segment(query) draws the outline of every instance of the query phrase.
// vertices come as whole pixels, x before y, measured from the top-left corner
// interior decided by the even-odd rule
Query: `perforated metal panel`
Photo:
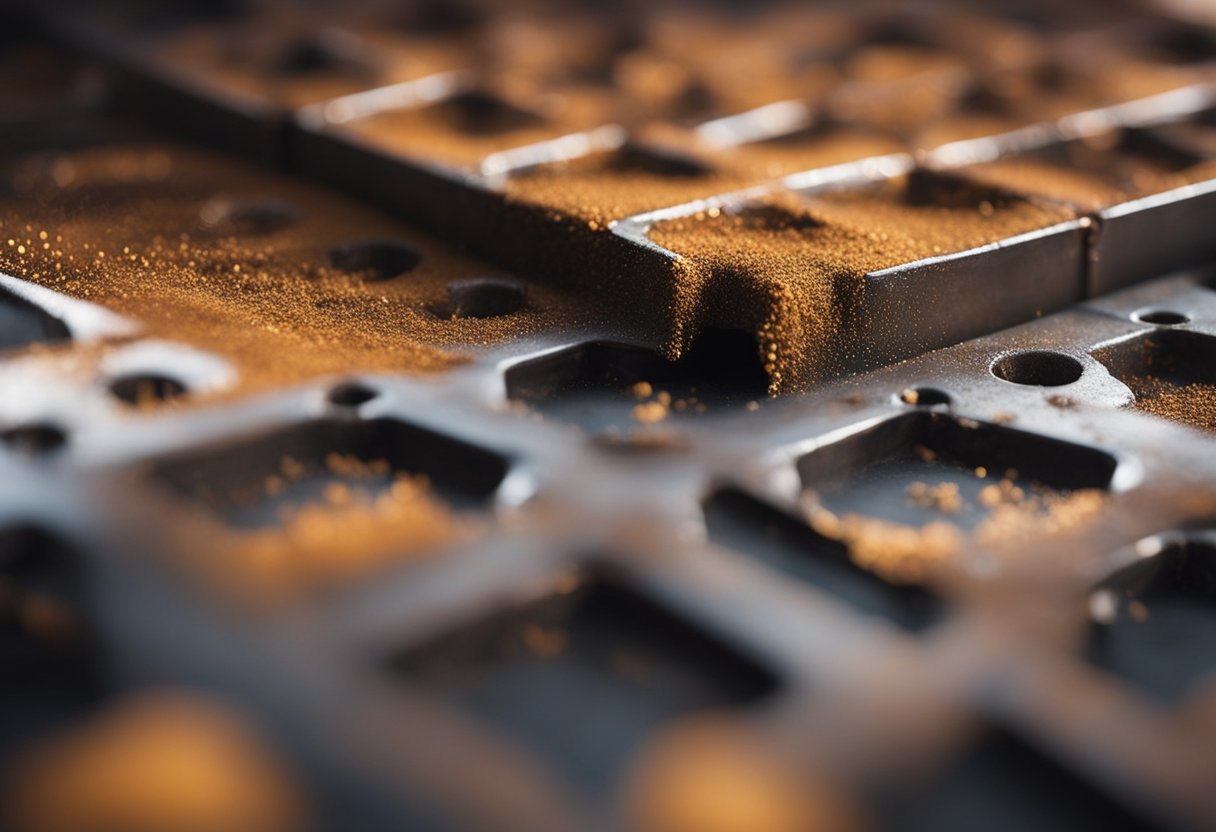
[[[1207,27],[1128,4],[905,8],[500,9],[494,5],[277,5],[132,3],[121,7],[32,9],[11,18],[0,102],[1,197],[40,219],[147,216],[159,201],[197,210],[219,237],[269,245],[322,310],[366,309],[315,280],[317,267],[358,274],[424,342],[468,359],[445,369],[383,362],[245,390],[247,367],[189,341],[149,335],[141,320],[12,268],[0,286],[0,599],[4,761],[16,768],[52,734],[79,731],[146,689],[195,690],[245,716],[279,762],[317,829],[685,830],[654,806],[653,787],[715,807],[714,787],[696,764],[657,763],[659,745],[699,719],[717,718],[762,759],[758,807],[791,801],[820,825],[900,830],[1216,828],[1216,409],[1212,91],[1216,38]],[[790,297],[753,294],[719,258],[693,317],[679,317],[696,251],[669,251],[651,236],[664,221],[747,216],[779,196],[833,224],[832,199],[874,193],[907,211],[963,204],[988,213],[1034,206],[1052,221],[864,272],[837,328],[810,334],[788,367],[841,356],[803,390],[774,397],[760,320],[802,323]],[[223,187],[175,175],[44,205],[27,183],[95,153],[153,145],[179,170],[204,149]],[[373,504],[404,482],[422,482],[453,534],[423,522],[326,528],[320,545],[288,520],[331,510],[352,492]],[[345,236],[352,195],[385,210],[391,233]],[[888,49],[933,64],[889,77],[867,76],[866,51]],[[666,69],[677,87],[650,100],[628,72]],[[74,622],[69,635],[38,624],[34,603]],[[536,184],[548,178],[587,197],[575,207]],[[8,219],[0,246],[38,236]],[[371,533],[380,556],[341,554]],[[1018,178],[1028,158],[1057,178]],[[502,81],[517,66],[529,84]]]

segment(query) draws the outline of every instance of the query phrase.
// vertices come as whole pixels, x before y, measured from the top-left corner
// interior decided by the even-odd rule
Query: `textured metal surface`
[[[5,348],[56,338],[113,347],[93,378],[14,351],[0,368],[0,570],[20,592],[52,592],[88,621],[88,637],[67,653],[39,651],[36,637],[17,634],[5,655],[2,732],[6,757],[50,727],[76,724],[129,692],[165,684],[213,692],[253,718],[306,794],[318,829],[627,829],[635,754],[681,717],[722,708],[796,781],[827,782],[873,826],[894,829],[1216,828],[1216,593],[1216,447],[1211,434],[1135,410],[1134,379],[1146,373],[1172,385],[1216,382],[1216,292],[1211,287],[1211,180],[1088,213],[1055,227],[865,276],[873,315],[837,336],[867,345],[857,373],[771,400],[751,341],[711,332],[676,362],[664,354],[675,259],[645,236],[654,221],[716,208],[732,211],[778,188],[802,196],[922,170],[965,175],[968,166],[1120,126],[1206,118],[1207,87],[951,145],[801,172],[639,213],[595,234],[542,206],[503,200],[502,185],[514,170],[624,146],[624,132],[600,125],[497,156],[474,172],[368,147],[342,127],[358,108],[435,101],[462,94],[461,77],[441,74],[294,110],[279,103],[240,104],[140,56],[140,39],[91,26],[84,15],[50,19],[47,26],[137,82],[156,121],[373,200],[514,272],[458,275],[441,306],[478,317],[509,315],[548,288],[586,290],[603,316],[474,349],[474,360],[434,376],[354,373],[200,407],[131,409],[122,379],[168,380],[191,392],[224,391],[234,372],[223,360],[180,344],[141,339],[138,322],[8,275],[0,285]],[[389,564],[351,583],[259,605],[228,591],[242,576],[205,583],[181,553],[199,508],[233,528],[274,528],[279,503],[233,499],[274,475],[287,455],[309,470],[283,500],[315,501],[326,457],[336,452],[424,476],[472,532],[440,550]],[[935,559],[925,538],[905,545],[918,574],[897,580],[868,565],[857,548],[890,527],[836,540],[814,519],[818,508],[916,529],[941,520],[962,531],[963,546]],[[1061,499],[1081,489],[1102,494],[1078,521],[1036,511],[986,537],[977,532],[995,512],[978,495],[1002,480]],[[708,405],[647,426],[634,420],[637,381]],[[959,483],[966,509],[958,514],[906,499],[911,486]],[[708,129],[727,147],[761,135],[753,116]],[[519,647],[537,627],[565,634],[555,657]],[[53,149],[63,127],[38,133],[41,149]]]

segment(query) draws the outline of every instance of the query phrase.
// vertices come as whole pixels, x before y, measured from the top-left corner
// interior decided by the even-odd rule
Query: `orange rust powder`
[[[906,177],[875,187],[838,191],[807,200],[787,192],[769,196],[736,213],[712,210],[654,225],[650,239],[679,255],[674,335],[677,347],[704,325],[741,326],[756,333],[770,379],[770,393],[796,392],[841,370],[860,347],[843,339],[845,315],[864,315],[864,278],[867,273],[929,257],[965,250],[1073,218],[1071,211],[953,182],[923,184]],[[730,321],[714,317],[725,313],[735,316]]]
[[[688,202],[715,194],[740,189],[755,182],[742,176],[716,172],[693,175],[666,175],[644,171],[615,169],[602,155],[544,167],[510,178],[506,190],[508,198],[514,201],[552,209],[585,223],[593,230],[606,229],[609,222],[632,215]]]
[[[229,359],[240,373],[236,393],[267,389],[324,375],[365,371],[438,371],[464,361],[462,348],[490,345],[567,318],[573,307],[541,286],[528,286],[529,302],[520,312],[492,319],[450,318],[429,311],[443,302],[452,279],[493,276],[493,270],[438,246],[384,216],[337,197],[202,153],[157,144],[126,149],[108,148],[28,158],[7,171],[7,193],[0,197],[0,271],[106,307],[140,322],[147,336],[182,342]],[[388,276],[376,263],[341,263],[330,255],[336,245],[386,239],[418,254],[416,266]]]
[[[1070,204],[1083,211],[1097,211],[1125,201],[1209,179],[1216,175],[1216,165],[1204,162],[1182,170],[1174,170],[1148,159],[1098,148],[1088,148],[1079,142],[1068,151],[1072,157],[1069,164],[1029,154],[968,167],[968,174],[981,181],[1020,193],[1037,195]]]
[[[1135,407],[1145,412],[1203,430],[1216,431],[1216,384],[1198,382],[1181,385],[1176,385],[1153,379],[1141,379],[1135,388]]]
[[[562,96],[557,104],[536,95],[527,81],[499,76],[495,88],[457,96],[426,106],[389,109],[334,128],[394,154],[460,167],[475,168],[489,155],[591,129],[612,122],[612,97],[608,94],[589,89]]]
[[[425,477],[399,473],[389,476],[389,464],[384,460],[365,461],[351,455],[329,454],[325,461],[326,483],[319,498],[281,507],[276,525],[248,530],[230,526],[206,508],[186,513],[172,526],[187,567],[233,598],[259,604],[339,587],[393,564],[427,556],[443,546],[467,537],[478,528],[475,520],[457,516],[433,494]],[[277,472],[265,478],[255,493],[234,495],[246,499],[275,498],[307,474],[300,462],[284,457]]]
[[[979,495],[980,502],[990,512],[969,534],[948,520],[933,520],[919,527],[855,513],[837,515],[822,506],[813,491],[802,494],[802,507],[811,526],[822,535],[847,544],[850,558],[858,565],[877,573],[893,583],[922,582],[943,565],[976,547],[990,551],[1023,552],[1037,540],[1073,533],[1086,528],[1100,517],[1109,496],[1099,489],[1084,489],[1068,492],[1054,492],[1042,487],[1033,487],[1028,491],[1004,479],[1000,484],[986,487]],[[945,505],[933,505],[946,517],[958,510],[948,499]]]
[[[899,143],[861,131],[837,131],[794,136],[782,141],[763,141],[720,150],[707,150],[686,136],[665,137],[664,144],[703,166],[705,170],[663,170],[661,158],[649,170],[645,164],[630,163],[615,152],[599,153],[566,162],[545,165],[513,175],[505,185],[508,200],[553,210],[587,224],[592,230],[605,229],[611,221],[749,187],[791,173],[896,152],[903,149]]]

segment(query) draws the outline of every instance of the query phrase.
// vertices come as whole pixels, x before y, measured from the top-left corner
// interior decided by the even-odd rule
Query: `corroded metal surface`
[[[244,716],[289,786],[248,775],[258,795],[218,788],[253,828],[415,829],[771,829],[1210,828],[1216,824],[1216,442],[1216,294],[1212,287],[1212,32],[1132,8],[994,9],[991,16],[773,8],[746,18],[634,12],[612,22],[567,9],[545,24],[472,6],[407,13],[370,3],[283,18],[237,5],[164,18],[157,4],[19,17],[70,70],[48,80],[37,109],[13,100],[1,144],[9,273],[0,278],[0,585],[5,634],[2,741],[14,804],[27,829],[52,829],[29,755],[57,731],[73,737],[148,690],[186,690]],[[22,258],[62,245],[53,220],[154,215],[156,199],[189,213],[189,261],[144,265],[149,277],[241,281],[251,298],[298,291],[310,304],[293,343],[268,300],[223,337],[141,316],[139,303],[189,303],[167,289],[140,301],[138,279],[93,296]],[[1051,219],[1013,232],[912,240],[906,258],[830,261],[857,278],[830,327],[800,309],[820,301],[818,283],[770,297],[763,264],[689,243],[663,223],[738,222],[726,239],[763,250],[779,215],[781,233],[848,228],[850,200],[888,199],[898,209]],[[88,180],[84,160],[154,141],[175,172],[153,181]],[[85,806],[141,818],[145,802],[73,790],[88,765],[58,765],[40,775]],[[190,152],[160,135],[185,129],[188,144],[236,152],[213,160],[215,180],[181,173]],[[16,217],[43,173],[69,195],[52,210],[30,198],[28,229]],[[361,327],[385,340],[325,349],[335,322]],[[210,817],[166,788],[170,819]],[[883,49],[912,53],[894,78],[879,72]],[[793,59],[776,70],[744,48],[757,42]],[[1069,175],[1008,178],[1027,158]],[[373,200],[393,216],[364,215],[340,191]],[[362,129],[381,115],[404,113],[398,132]],[[806,383],[773,397],[775,367]],[[750,85],[713,69],[732,54]],[[799,374],[820,354],[837,354],[828,372]],[[840,236],[805,255],[827,261]],[[209,273],[198,260],[227,244]],[[824,138],[848,132],[843,153]]]

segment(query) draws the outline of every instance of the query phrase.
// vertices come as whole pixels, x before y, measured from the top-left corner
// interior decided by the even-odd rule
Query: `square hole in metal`
[[[505,381],[509,398],[528,404],[547,417],[579,425],[593,433],[650,420],[647,409],[657,405],[661,411],[660,417],[690,415],[759,400],[767,395],[768,382],[754,337],[746,333],[730,330],[710,330],[704,333],[681,359],[671,362],[653,350],[619,343],[597,341],[579,345],[517,364],[507,371]]]
[[[524,746],[578,789],[590,794],[610,793],[623,767],[645,737],[670,720],[699,709],[754,703],[774,690],[777,682],[766,670],[643,595],[618,582],[600,577],[583,577],[575,587],[496,614],[395,657],[391,665],[398,674],[462,708]]]
[[[1127,567],[1104,582],[1091,597],[1091,610],[1094,617],[1087,653],[1093,663],[1126,679],[1150,694],[1165,700],[1179,700],[1194,683],[1206,676],[1216,681],[1216,593],[1216,547],[1197,543],[1179,543],[1140,563]]]
[[[1103,828],[1136,830],[1155,828],[1072,772],[1012,733],[995,729],[951,765],[928,788],[909,803],[892,802],[891,816],[884,828],[901,832],[961,832],[981,829],[996,832],[1019,832],[1030,829],[1057,832]]]
[[[892,584],[854,563],[843,543],[822,536],[806,524],[739,491],[727,489],[716,492],[702,505],[711,540],[744,554],[783,574],[808,583],[844,601],[864,613],[880,616],[907,630],[922,630],[937,619],[941,611],[941,602],[937,596],[920,586]]]
[[[1148,413],[1209,431],[1216,430],[1216,338],[1185,330],[1162,329],[1116,343],[1094,351],[1093,356],[1105,365],[1112,375],[1129,387],[1135,396],[1135,408]]]
[[[284,510],[323,500],[327,490],[336,487],[372,497],[388,489],[399,476],[423,475],[434,493],[454,508],[472,508],[486,505],[509,469],[507,459],[495,453],[409,423],[389,419],[361,420],[327,419],[301,424],[232,444],[162,461],[153,474],[183,496],[203,502],[235,527],[254,528],[277,525]]]
[[[1104,451],[1001,426],[961,419],[940,413],[918,412],[896,417],[804,455],[797,463],[804,489],[813,491],[822,506],[837,515],[859,514],[915,526],[945,519],[964,530],[973,530],[1000,505],[1012,504],[1027,509],[1049,509],[1052,500],[1081,489],[1106,489],[1118,463]]]

